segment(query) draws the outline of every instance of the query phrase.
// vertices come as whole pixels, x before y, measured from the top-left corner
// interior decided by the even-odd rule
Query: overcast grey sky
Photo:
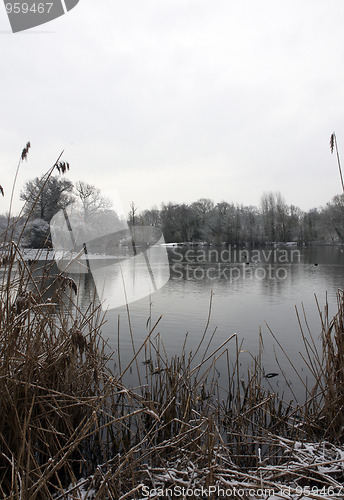
[[[70,180],[86,180],[102,189],[117,188],[127,211],[132,200],[142,209],[166,202],[191,202],[205,196],[219,202],[224,200],[258,206],[263,191],[281,191],[287,202],[305,209],[323,205],[341,190],[335,157],[329,153],[329,137],[334,130],[344,157],[344,0],[247,0],[243,2],[227,0],[81,0],[76,7],[61,18],[23,33],[12,34],[4,7],[0,7],[0,54],[1,66],[0,89],[0,182],[8,196],[0,202],[0,212],[7,210],[11,185],[21,149],[29,139],[32,145],[27,162],[21,166],[18,183],[42,174],[64,148],[64,159],[71,164]]]

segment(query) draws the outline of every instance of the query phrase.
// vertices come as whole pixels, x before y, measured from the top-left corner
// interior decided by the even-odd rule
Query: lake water
[[[280,373],[271,382],[278,389],[284,387],[281,371],[282,367],[295,391],[300,394],[299,383],[289,364],[278,348],[277,343],[269,331],[269,327],[300,372],[306,375],[306,369],[299,353],[302,349],[302,340],[295,310],[296,305],[302,315],[302,304],[314,339],[318,339],[321,327],[315,299],[315,294],[323,311],[327,295],[331,315],[336,312],[336,293],[344,284],[344,253],[336,247],[321,247],[301,248],[291,247],[268,247],[260,249],[242,249],[219,247],[167,247],[170,266],[170,279],[162,288],[149,296],[129,304],[130,321],[136,351],[141,346],[149,332],[150,327],[163,315],[152,336],[159,334],[168,356],[180,355],[187,333],[186,350],[194,352],[204,332],[208,317],[210,300],[212,295],[211,315],[204,345],[216,329],[209,354],[235,333],[244,350],[256,355],[259,348],[259,335],[260,327],[264,344],[263,367],[266,373]],[[103,336],[108,339],[109,348],[114,349],[116,358],[119,342],[122,369],[133,356],[132,342],[129,330],[128,312],[126,305],[106,312],[106,323],[103,328]],[[92,277],[84,275],[81,290],[85,307],[93,293]],[[242,370],[246,370],[251,359],[248,352],[242,355]],[[235,342],[231,341],[228,345],[230,352],[235,352]],[[277,349],[280,367],[275,358],[275,349]],[[118,364],[114,361],[113,369],[118,370]],[[219,359],[218,365],[220,373],[222,367]],[[139,363],[145,359],[143,352]],[[134,375],[131,381],[135,385]]]

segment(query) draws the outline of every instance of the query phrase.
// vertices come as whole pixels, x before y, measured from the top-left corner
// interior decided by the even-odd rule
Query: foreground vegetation
[[[96,301],[91,301],[86,310],[79,305],[79,284],[57,270],[51,263],[35,259],[29,261],[23,255],[19,238],[12,240],[17,229],[9,219],[1,254],[0,283],[0,475],[0,497],[8,499],[93,499],[146,498],[150,490],[152,498],[158,498],[163,488],[207,488],[215,486],[226,490],[228,498],[265,498],[263,491],[284,492],[287,498],[301,498],[306,488],[311,498],[343,497],[344,362],[344,293],[338,290],[338,311],[333,319],[319,309],[321,324],[320,344],[307,329],[307,322],[299,322],[305,349],[304,362],[312,376],[312,385],[299,374],[299,382],[304,385],[304,401],[290,401],[273,391],[262,368],[262,346],[244,373],[241,367],[241,347],[235,334],[219,347],[213,347],[214,340],[205,329],[196,352],[189,355],[182,346],[180,354],[169,358],[157,329],[159,322],[150,325],[147,337],[142,345],[133,349],[133,357],[128,366],[121,366],[119,352],[111,353],[101,333],[105,319]],[[220,357],[227,362],[227,374],[220,387],[215,365]],[[125,375],[131,371],[137,372],[137,388],[125,386]],[[48,181],[57,169],[67,165],[61,162],[53,165],[44,178]],[[113,373],[109,367],[115,356],[119,372]]]
[[[168,359],[156,325],[152,325],[145,341],[133,354],[132,363],[113,374],[109,368],[110,353],[100,333],[104,318],[98,307],[91,303],[86,311],[80,309],[78,302],[78,284],[41,261],[28,265],[16,244],[11,243],[2,257],[1,281],[0,338],[0,494],[2,498],[25,499],[80,498],[88,492],[89,498],[144,498],[142,488],[172,487],[188,484],[192,486],[231,485],[257,491],[290,485],[290,493],[306,486],[340,488],[343,475],[342,443],[344,418],[344,293],[338,291],[338,313],[331,321],[326,313],[322,314],[321,348],[308,332],[302,334],[308,356],[304,360],[315,377],[312,387],[305,385],[306,401],[292,404],[271,390],[261,366],[261,352],[253,358],[247,373],[242,373],[240,366],[241,353],[237,338],[233,335],[221,346],[213,349],[204,332],[197,353],[191,356],[182,349],[179,355]],[[227,360],[226,386],[220,387],[215,372],[216,360],[224,356]],[[122,380],[128,370],[137,370],[138,388],[127,388]]]

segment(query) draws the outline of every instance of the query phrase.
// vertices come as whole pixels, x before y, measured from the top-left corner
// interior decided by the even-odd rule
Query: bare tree
[[[52,176],[48,180],[36,177],[34,180],[27,181],[19,197],[24,201],[25,201],[24,214],[31,217],[33,219],[40,219],[49,222],[54,215],[61,209],[65,208],[69,205],[74,202],[74,198],[72,194],[73,189],[73,185],[71,181]]]
[[[112,201],[102,195],[100,189],[93,185],[86,183],[82,181],[78,181],[75,186],[75,190],[80,201],[82,205],[84,213],[84,219],[87,220],[96,214],[108,210],[112,207]]]
[[[129,221],[130,225],[134,226],[136,222],[138,207],[134,204],[136,203],[132,201],[130,204]]]
[[[327,203],[326,207],[324,211],[327,224],[327,231],[330,236],[332,240],[339,239],[340,242],[344,242],[344,194],[334,196],[331,202]]]

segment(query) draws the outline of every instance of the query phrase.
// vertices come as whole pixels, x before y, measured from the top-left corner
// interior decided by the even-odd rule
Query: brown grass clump
[[[106,367],[107,358],[99,334],[101,323],[94,308],[82,313],[73,300],[73,289],[57,287],[49,300],[45,300],[39,282],[35,280],[15,244],[12,244],[4,258],[7,263],[2,273],[0,312],[0,404],[2,410],[0,418],[0,491],[4,498],[50,498],[52,490],[79,473],[89,473],[89,463],[97,463],[98,456],[104,458],[104,454],[100,453],[103,422],[107,420],[105,404],[109,383],[112,379]],[[116,392],[112,386],[112,393]]]

